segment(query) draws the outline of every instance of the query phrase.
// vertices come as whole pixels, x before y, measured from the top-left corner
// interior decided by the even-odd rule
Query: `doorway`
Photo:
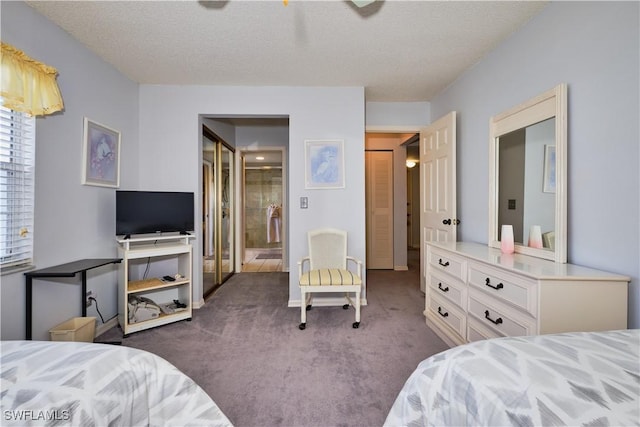
[[[202,190],[203,270],[203,294],[204,298],[211,294],[234,273],[234,186],[234,149],[204,125],[202,131],[203,142],[202,165],[203,186]]]
[[[286,218],[284,210],[286,174],[283,165],[284,149],[266,149],[264,150],[249,150],[241,152],[242,178],[242,219],[243,223],[242,258],[242,272],[283,272],[283,250],[285,223]]]
[[[366,233],[367,239],[366,252],[368,269],[394,269],[394,224],[393,151],[387,150],[365,150],[365,187],[366,209]]]

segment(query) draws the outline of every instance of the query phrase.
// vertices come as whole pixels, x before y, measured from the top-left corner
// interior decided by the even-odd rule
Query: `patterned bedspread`
[[[184,426],[195,425],[218,426],[231,426],[230,422],[208,395],[192,380],[164,359],[147,352],[131,348],[111,345],[74,342],[18,341],[2,341],[0,345],[1,425],[126,426]]]
[[[584,426],[640,426],[640,330],[623,330],[597,333],[573,333],[492,339],[458,346],[424,360],[411,375],[400,392],[385,421],[385,426]]]

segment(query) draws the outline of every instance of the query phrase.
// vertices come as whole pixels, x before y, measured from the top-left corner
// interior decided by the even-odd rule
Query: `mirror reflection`
[[[560,84],[554,88],[490,118],[489,175],[489,204],[488,245],[495,248],[501,248],[500,233],[503,225],[511,225],[514,232],[514,252],[562,263],[567,261],[567,184],[566,180],[567,140],[567,84]]]
[[[497,143],[498,183],[497,187],[498,201],[498,232],[503,224],[513,225],[514,241],[521,245],[553,251],[554,247],[556,202],[555,191],[555,126],[555,116],[536,124],[510,132],[499,137]]]

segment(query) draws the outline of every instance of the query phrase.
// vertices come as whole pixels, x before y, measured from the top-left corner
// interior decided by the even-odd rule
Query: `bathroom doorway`
[[[242,194],[243,224],[242,259],[242,272],[279,272],[284,271],[283,254],[286,214],[285,204],[286,196],[286,171],[283,165],[284,149],[280,148],[271,148],[263,150],[249,150],[241,151],[242,176],[243,190]]]

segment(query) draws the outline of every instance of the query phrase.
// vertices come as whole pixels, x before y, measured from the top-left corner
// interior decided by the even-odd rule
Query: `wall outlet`
[[[88,299],[93,296],[93,295],[92,291],[88,291],[87,290],[85,299],[86,307],[90,307],[92,304],[92,300]]]

